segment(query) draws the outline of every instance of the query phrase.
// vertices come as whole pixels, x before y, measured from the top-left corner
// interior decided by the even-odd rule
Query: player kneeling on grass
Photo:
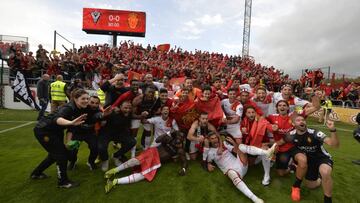
[[[187,167],[187,164],[185,156],[185,152],[183,148],[183,141],[184,135],[178,131],[173,131],[172,133],[160,135],[156,140],[157,143],[161,143],[162,144],[156,147],[151,147],[141,153],[136,157],[129,160],[117,167],[110,170],[105,173],[105,178],[108,178],[107,183],[105,186],[105,192],[107,193],[117,184],[128,184],[138,182],[145,179],[149,181],[152,181],[156,174],[157,169],[161,167],[161,163],[172,159],[177,157],[182,161],[180,172],[179,170],[179,175],[185,175]],[[120,178],[116,178],[112,180],[109,179],[117,173],[128,168],[134,167],[139,166],[137,172],[125,177]]]
[[[333,121],[328,120],[326,124],[331,133],[330,137],[326,135],[322,132],[314,129],[307,128],[306,122],[304,116],[295,114],[292,118],[292,121],[296,129],[292,131],[286,136],[285,140],[294,144],[297,149],[306,155],[307,163],[307,172],[303,174],[307,181],[306,186],[311,189],[319,187],[321,183],[322,184],[324,195],[324,202],[328,203],[332,202],[332,191],[333,183],[331,175],[332,171],[333,163],[331,156],[325,149],[323,145],[325,143],[330,146],[335,148],[339,147],[339,140],[336,134],[336,129]],[[297,179],[295,183],[292,188],[292,192],[291,196],[294,201],[300,201],[300,185],[303,177],[298,177],[297,173]]]
[[[246,173],[248,168],[247,158],[247,154],[256,155],[264,155],[271,159],[275,150],[276,144],[273,145],[270,149],[266,150],[252,146],[241,144],[239,145],[234,139],[229,136],[226,137],[226,141],[229,143],[224,142],[223,153],[220,154],[217,152],[220,145],[220,141],[216,134],[209,135],[210,147],[207,158],[208,163],[207,167],[210,172],[214,170],[215,166],[208,162],[214,161],[224,174],[228,176],[232,181],[235,186],[243,193],[255,203],[260,203],[265,202],[254,194],[251,191],[242,180]],[[236,158],[231,152],[233,152],[237,154]]]
[[[220,136],[217,131],[215,127],[210,123],[209,122],[208,117],[208,113],[204,112],[201,112],[200,115],[199,119],[193,122],[188,132],[187,139],[192,142],[190,142],[189,153],[190,151],[190,159],[192,160],[196,160],[198,151],[202,154],[203,158],[203,162],[201,163],[205,163],[207,156],[207,150],[209,147],[209,142],[208,137],[209,133],[211,133],[217,135],[220,140]],[[221,145],[218,147],[221,149]],[[221,153],[221,150],[218,152]]]

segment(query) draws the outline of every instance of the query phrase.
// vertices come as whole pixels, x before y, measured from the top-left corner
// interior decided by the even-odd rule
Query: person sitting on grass
[[[142,152],[138,156],[127,161],[123,163],[117,167],[110,170],[105,173],[104,177],[108,179],[104,189],[107,194],[115,185],[120,184],[128,184],[138,182],[145,179],[149,181],[152,181],[156,174],[157,169],[161,167],[161,163],[163,163],[172,159],[179,158],[181,161],[181,168],[178,175],[185,176],[187,167],[187,162],[185,156],[185,152],[183,148],[184,135],[178,131],[173,131],[173,132],[159,136],[156,140],[157,143],[161,143],[162,144],[156,147],[151,147],[146,150]],[[128,176],[111,180],[110,179],[112,176],[121,171],[133,167],[138,167],[138,170],[134,173]]]
[[[267,150],[262,149],[257,147],[241,144],[239,145],[232,136],[227,136],[226,140],[223,144],[223,151],[220,155],[218,152],[220,145],[220,140],[217,135],[213,133],[209,133],[210,150],[208,150],[207,163],[207,168],[209,172],[214,171],[215,167],[211,162],[215,162],[222,172],[230,178],[235,186],[251,200],[256,203],[263,203],[264,201],[255,195],[246,185],[243,180],[248,168],[247,154],[256,155],[263,155],[270,159],[271,159],[273,155],[275,150],[276,144]],[[236,153],[235,157],[232,152]]]

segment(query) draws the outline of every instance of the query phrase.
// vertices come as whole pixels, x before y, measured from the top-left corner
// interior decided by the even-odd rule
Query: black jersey
[[[107,118],[106,116],[106,121],[107,121],[105,126],[101,128],[102,132],[106,134],[105,132],[112,134],[130,134],[131,123],[132,117],[131,115],[127,116],[126,116],[121,112],[112,112]]]
[[[140,104],[139,107],[139,113],[146,111],[150,114],[145,118],[150,118],[154,115],[156,110],[159,109],[161,104],[157,102],[157,100],[156,99],[152,100],[145,100],[145,97]]]
[[[331,155],[327,152],[323,146],[323,142],[327,135],[320,131],[313,129],[308,128],[306,132],[304,134],[300,135],[296,133],[296,130],[290,131],[288,135],[289,136],[288,140],[294,144],[297,148],[306,154],[308,158],[312,159],[313,158],[317,159],[325,156],[326,157],[331,158]]]
[[[196,130],[196,135],[199,136],[201,135],[205,137],[208,137],[208,135],[210,131],[208,127],[208,124],[205,125],[207,126],[200,126],[200,121],[199,124]]]
[[[69,130],[74,133],[77,134],[82,135],[86,135],[95,134],[95,124],[102,119],[102,113],[99,108],[95,109],[90,109],[92,108],[88,107],[85,110],[85,111],[87,115],[85,121],[84,119],[84,123],[78,126],[69,127]]]

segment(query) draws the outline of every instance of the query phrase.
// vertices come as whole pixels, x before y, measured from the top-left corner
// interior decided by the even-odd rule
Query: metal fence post
[[[3,72],[4,66],[4,61],[5,60],[1,59],[1,65],[0,78],[1,76],[0,81],[0,85],[3,85],[3,78],[4,70]]]

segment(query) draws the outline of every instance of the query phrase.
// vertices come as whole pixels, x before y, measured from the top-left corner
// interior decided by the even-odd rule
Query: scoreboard
[[[82,30],[89,34],[98,34],[117,35],[130,36],[145,37],[146,27],[146,13],[144,12],[133,11],[113,10],[93,8],[83,8],[83,25]]]

